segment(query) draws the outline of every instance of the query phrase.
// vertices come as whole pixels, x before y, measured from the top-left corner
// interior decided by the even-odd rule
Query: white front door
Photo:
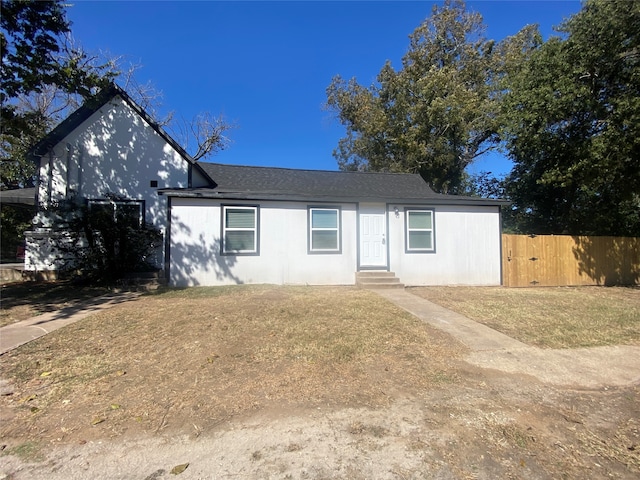
[[[360,247],[360,267],[387,267],[386,222],[385,205],[361,205],[359,211]]]

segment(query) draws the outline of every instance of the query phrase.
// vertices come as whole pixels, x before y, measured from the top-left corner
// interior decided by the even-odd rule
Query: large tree
[[[0,18],[0,54],[2,67],[0,75],[0,190],[30,187],[34,184],[35,165],[26,157],[30,146],[40,138],[60,119],[60,115],[71,99],[86,96],[107,83],[111,76],[103,74],[103,68],[85,68],[92,60],[80,49],[76,49],[68,42],[69,24],[65,16],[64,5],[59,1],[36,1],[2,0]],[[31,208],[1,204],[0,217],[2,236],[2,258],[12,258],[16,253],[16,247],[21,243],[23,231],[29,227],[33,213]]]
[[[379,73],[376,83],[368,87],[361,86],[355,78],[348,81],[337,75],[327,89],[328,107],[336,112],[340,121],[346,128],[346,137],[341,139],[334,153],[341,169],[420,173],[435,190],[441,192],[459,192],[462,188],[465,168],[477,157],[495,145],[498,126],[496,122],[500,95],[500,78],[509,62],[529,48],[528,43],[536,41],[535,31],[529,29],[498,44],[484,37],[484,27],[481,15],[468,11],[463,1],[449,0],[442,7],[434,6],[432,13],[410,36],[409,48],[402,60],[402,68],[396,71],[388,61]]]
[[[65,15],[67,5],[59,1],[1,0],[0,29],[0,43],[2,67],[0,74],[1,123],[0,128],[0,190],[33,187],[35,180],[35,165],[27,155],[30,148],[59,122],[92,95],[115,79],[160,125],[169,126],[171,115],[161,121],[157,114],[159,92],[150,84],[139,84],[134,76],[138,67],[121,68],[121,58],[111,58],[86,52],[70,35],[70,25]],[[196,160],[215,153],[228,145],[227,131],[232,127],[221,118],[204,113],[191,121],[174,121],[172,126],[177,127],[177,137],[193,155]],[[2,226],[2,256],[9,258],[15,255],[16,247],[22,240],[22,234],[29,226],[33,212],[29,209],[3,204],[0,210],[0,222]]]
[[[107,84],[116,74],[107,64],[99,65],[81,49],[74,48],[69,41],[70,26],[65,15],[65,5],[60,1],[1,0],[0,43],[2,66],[0,77],[0,97],[2,121],[0,128],[0,185],[3,189],[33,186],[34,167],[25,155],[30,145],[47,132],[60,119],[57,115],[70,97],[85,98]]]
[[[141,84],[136,81],[137,66],[123,68],[121,58],[107,57],[88,53],[72,39],[65,9],[68,5],[59,0],[34,1],[28,0],[1,0],[2,14],[0,18],[0,43],[2,58],[0,93],[2,121],[0,128],[0,189],[31,187],[34,182],[34,166],[26,154],[31,146],[84,101],[115,80],[160,124],[170,130],[197,161],[228,147],[227,132],[233,127],[221,117],[206,113],[200,114],[190,121],[173,119],[171,114],[164,119],[158,119],[159,93],[150,83]]]
[[[519,218],[521,230],[536,233],[598,234],[603,235],[640,235],[640,3],[623,0],[587,0],[580,12],[563,23],[558,29],[564,36],[553,37],[532,53],[530,59],[511,72],[508,79],[509,92],[504,101],[504,139],[515,165],[507,180],[508,190]]]
[[[2,14],[0,18],[0,44],[2,67],[0,74],[0,99],[2,100],[3,116],[12,109],[10,100],[21,94],[28,94],[34,91],[39,91],[43,86],[60,82],[62,69],[54,55],[60,50],[59,36],[69,32],[69,24],[65,17],[63,6],[60,1],[44,1],[40,2],[19,0],[2,0],[1,4]]]

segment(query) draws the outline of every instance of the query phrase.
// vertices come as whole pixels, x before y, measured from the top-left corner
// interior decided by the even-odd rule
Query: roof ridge
[[[190,163],[195,163],[192,157],[147,111],[134,100],[128,92],[114,82],[110,82],[107,86],[104,87],[91,97],[85,99],[81,105],[53,128],[30,149],[34,154],[39,155],[38,148],[49,148],[52,146],[51,142],[57,142],[71,131],[76,128],[84,121],[117,96],[119,96],[153,129],[160,135]]]
[[[246,168],[261,169],[268,169],[287,170],[297,172],[331,173],[350,174],[371,174],[382,175],[380,174],[389,175],[419,175],[418,173],[398,172],[378,172],[370,171],[330,170],[322,169],[296,168],[275,166],[255,165],[240,165],[217,162],[207,162],[203,161],[202,164],[218,165],[224,167]]]
[[[53,147],[108,103],[118,96],[152,129],[188,163],[199,170],[202,175],[212,181],[210,177],[177,140],[160,125],[158,121],[149,114],[142,106],[138,104],[124,88],[112,81],[91,97],[84,99],[83,103],[37,142],[29,148],[28,155],[33,158],[45,155],[47,151]]]

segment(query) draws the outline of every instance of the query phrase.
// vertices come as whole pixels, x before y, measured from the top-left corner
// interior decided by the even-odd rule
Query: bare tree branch
[[[227,134],[231,130],[236,126],[226,122],[222,115],[215,116],[209,112],[205,112],[196,116],[189,122],[184,119],[178,122],[174,122],[174,125],[170,128],[175,137],[190,154],[195,161],[211,156],[229,147],[231,141]]]

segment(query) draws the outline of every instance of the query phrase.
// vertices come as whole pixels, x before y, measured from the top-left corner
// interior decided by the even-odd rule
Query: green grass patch
[[[44,460],[44,456],[42,451],[42,447],[37,442],[31,441],[26,441],[15,446],[6,448],[2,451],[2,455],[13,455],[18,457],[25,462],[40,462]]]

